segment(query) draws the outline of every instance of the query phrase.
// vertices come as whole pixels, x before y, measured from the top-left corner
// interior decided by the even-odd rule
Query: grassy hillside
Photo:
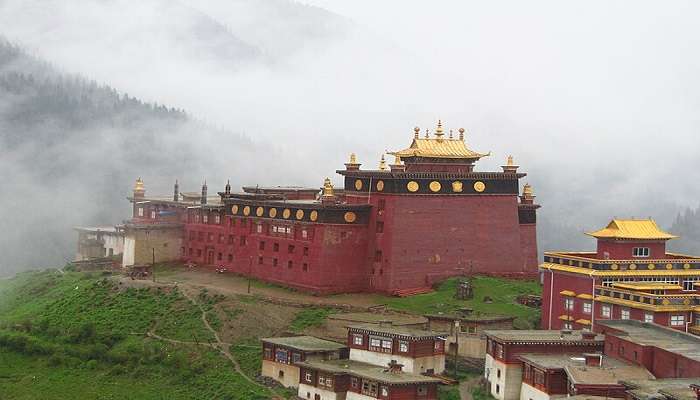
[[[0,398],[23,399],[213,399],[268,399],[272,396],[269,390],[252,383],[235,371],[231,363],[216,350],[204,345],[177,344],[145,336],[148,331],[167,338],[193,342],[194,335],[199,343],[210,341],[213,334],[204,326],[198,307],[189,301],[176,289],[144,289],[124,288],[110,280],[86,274],[47,271],[38,273],[24,273],[14,279],[0,281],[0,394]]]

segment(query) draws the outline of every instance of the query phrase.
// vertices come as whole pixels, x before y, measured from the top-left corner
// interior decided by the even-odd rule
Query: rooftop
[[[658,347],[670,352],[676,353],[693,360],[700,361],[700,337],[682,332],[655,324],[632,320],[600,320],[596,323],[613,330],[606,330],[606,334],[616,336],[640,345]]]
[[[383,367],[357,361],[344,359],[346,360],[312,361],[307,361],[299,363],[299,365],[324,371],[336,374],[348,374],[363,378],[380,381],[389,384],[424,383],[438,383],[443,382],[439,379],[428,376],[413,374],[404,372],[396,373],[389,372],[388,367]]]
[[[97,227],[74,227],[74,230],[84,232],[96,232],[94,233],[100,232],[113,233],[117,232],[117,228],[114,226],[99,226]]]
[[[694,391],[690,387],[691,384],[700,384],[700,378],[687,378],[685,379],[659,379],[637,380],[626,380],[623,382],[634,399],[641,400],[656,400],[660,398],[660,394],[666,395],[679,400],[695,400],[696,396]]]
[[[393,336],[399,336],[417,339],[426,338],[441,337],[448,334],[444,332],[438,332],[402,326],[395,326],[391,325],[387,326],[383,326],[374,324],[355,324],[347,326],[349,329],[362,330],[368,331],[376,333],[381,333]]]
[[[606,356],[602,356],[602,367],[585,365],[585,359],[582,354],[533,354],[527,353],[519,356],[520,360],[544,369],[563,369],[568,374],[569,380],[576,384],[594,384],[613,385],[624,379],[653,379],[653,375],[643,367],[622,361]]]
[[[666,240],[678,237],[661,230],[657,225],[655,221],[651,219],[638,220],[634,219],[625,220],[621,219],[613,219],[605,228],[594,232],[586,233],[589,235],[597,238],[624,239],[651,240]]]
[[[260,341],[288,347],[302,351],[331,351],[343,349],[346,345],[331,341],[321,339],[311,336],[297,336],[293,337],[262,338]]]
[[[488,336],[497,340],[508,342],[547,343],[591,342],[604,342],[604,336],[599,334],[592,339],[583,339],[582,333],[589,331],[576,330],[563,333],[567,331],[549,330],[488,330],[483,332]]]
[[[446,313],[426,314],[425,317],[429,319],[441,319],[458,320],[468,322],[499,322],[513,320],[517,317],[499,315],[481,314],[476,312],[468,314],[452,313]]]
[[[460,129],[459,138],[453,138],[451,131],[449,137],[445,138],[441,122],[439,121],[433,137],[428,137],[427,131],[424,139],[419,137],[419,128],[414,129],[414,138],[411,144],[408,148],[398,151],[388,153],[402,158],[413,157],[443,158],[476,160],[489,155],[476,152],[467,147],[463,137],[464,130]]]
[[[677,284],[672,284],[660,282],[650,282],[638,281],[636,282],[616,282],[611,285],[615,288],[634,290],[681,290],[683,287]]]
[[[392,325],[397,326],[423,324],[427,322],[425,317],[403,314],[389,314],[365,313],[360,312],[356,313],[350,313],[332,314],[327,318],[333,320],[345,321],[353,323],[372,323],[377,324],[384,321],[391,321]]]

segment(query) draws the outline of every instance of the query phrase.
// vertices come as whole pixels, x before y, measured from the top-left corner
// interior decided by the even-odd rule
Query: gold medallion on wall
[[[485,191],[486,186],[483,181],[478,181],[474,183],[473,187],[475,191],[480,193]]]
[[[363,183],[361,179],[357,179],[354,184],[356,190],[358,191],[362,190],[363,184]]]
[[[251,211],[249,206],[245,206],[243,210],[243,214],[246,216],[248,216],[250,214],[250,210]]]
[[[637,269],[637,265],[635,264],[630,264],[629,267],[630,270],[635,270]]]
[[[655,265],[654,264],[650,264],[646,267],[650,270],[654,270],[655,269]]]
[[[616,264],[611,264],[610,267],[611,270],[618,270],[619,266]]]
[[[690,269],[691,265],[689,263],[685,263],[683,266],[684,269]]]
[[[669,270],[673,269],[673,265],[669,263],[670,264],[666,264],[666,269]]]
[[[419,190],[419,184],[415,181],[409,181],[406,186],[408,191],[411,192],[415,192]]]
[[[463,190],[463,186],[462,182],[458,181],[454,181],[453,183],[452,181],[452,191],[458,193],[462,192]]]
[[[284,209],[282,215],[284,219],[286,219],[290,218],[291,214],[291,211],[288,209]]]
[[[432,181],[429,185],[429,189],[433,192],[439,192],[441,188],[441,186],[440,182],[436,181]]]
[[[233,205],[231,209],[232,213],[233,214],[237,214],[239,210],[239,206],[237,205]]]
[[[355,222],[356,218],[356,214],[353,212],[346,212],[344,215],[344,219],[347,223],[351,223]]]
[[[277,209],[275,208],[270,208],[268,213],[270,218],[275,218],[277,214]]]
[[[297,210],[295,215],[297,220],[299,220],[303,219],[304,215],[304,211],[302,210]]]
[[[264,212],[264,208],[262,207],[257,207],[256,210],[256,216],[261,217],[263,216]]]
[[[318,212],[315,210],[313,210],[310,214],[309,216],[310,220],[314,222],[317,221],[318,217]]]
[[[380,192],[383,191],[384,187],[384,182],[381,180],[379,180],[376,184],[376,190]]]

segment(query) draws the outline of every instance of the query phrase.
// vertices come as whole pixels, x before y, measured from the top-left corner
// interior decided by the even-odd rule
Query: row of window
[[[671,276],[657,276],[655,277],[642,277],[636,278],[632,277],[616,278],[603,278],[601,282],[602,286],[611,287],[616,282],[646,282],[665,283],[679,285],[682,283],[682,287],[684,291],[692,291],[699,290],[695,287],[695,283],[700,283],[700,276],[688,277],[684,277],[682,281],[677,277]]]

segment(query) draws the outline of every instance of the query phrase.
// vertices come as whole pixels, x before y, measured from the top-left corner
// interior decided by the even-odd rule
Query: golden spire
[[[324,179],[323,193],[322,197],[326,198],[333,197],[334,197],[334,189],[332,184],[329,178],[328,177]]]
[[[429,131],[426,127],[425,133],[425,137],[426,139],[429,138]]]
[[[528,198],[534,198],[534,193],[532,188],[530,184],[528,183],[526,183],[523,188],[522,195],[523,197]]]
[[[140,176],[136,181],[134,188],[134,191],[143,191],[144,189],[144,183]]]
[[[350,156],[349,163],[352,164],[357,164],[357,158],[355,153],[351,153]]]
[[[507,158],[507,164],[505,165],[510,166],[514,166],[514,162],[512,154],[511,156],[510,154]]]
[[[459,138],[460,140],[464,140],[464,135],[465,129],[463,128],[459,128]]]
[[[379,165],[379,170],[383,171],[387,170],[387,165],[385,159],[384,154],[382,154]]]
[[[451,128],[449,131],[449,139],[453,139],[453,131]]]
[[[420,128],[416,126],[415,128],[414,126],[414,139],[418,139],[419,137]]]
[[[401,165],[402,163],[402,161],[399,155],[395,155],[395,158],[394,165]]]
[[[443,133],[443,129],[442,125],[441,120],[438,120],[438,122],[436,130],[434,135],[435,135],[437,139],[442,139]]]

